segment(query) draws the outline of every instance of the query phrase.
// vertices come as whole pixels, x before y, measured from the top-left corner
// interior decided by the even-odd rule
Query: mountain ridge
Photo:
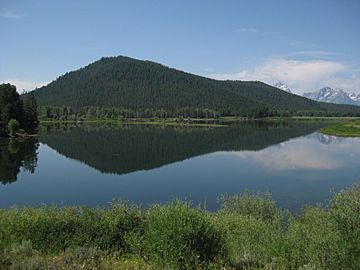
[[[329,104],[316,102],[309,99],[288,93],[277,88],[258,81],[220,81],[177,70],[148,60],[139,60],[123,56],[104,57],[80,69],[66,73],[47,85],[37,89],[33,92],[38,101],[39,106],[69,106],[73,108],[79,108],[91,106],[98,107],[111,107],[128,108],[133,110],[146,109],[164,109],[168,111],[187,108],[214,109],[226,114],[238,114],[242,110],[247,110],[251,108],[262,108],[266,107],[275,110],[319,111],[344,114],[349,112],[354,113],[360,113],[357,109],[350,106]]]
[[[360,94],[356,95],[355,93],[349,93],[339,88],[324,87],[315,92],[308,92],[303,94],[304,97],[317,101],[332,103],[339,104],[356,105],[360,106]]]

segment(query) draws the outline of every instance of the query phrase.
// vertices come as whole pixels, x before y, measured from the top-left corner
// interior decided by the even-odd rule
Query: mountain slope
[[[303,96],[316,101],[326,102],[330,103],[341,104],[356,105],[360,105],[360,93],[358,97],[354,94],[351,94],[351,95],[341,89],[338,88],[334,89],[329,87],[325,87],[319,90],[320,91],[314,92],[304,93],[304,95]]]
[[[230,81],[219,81],[183,72],[149,61],[143,61],[121,56],[115,57],[103,58],[81,69],[67,73],[44,87],[38,89],[34,92],[40,106],[70,106],[76,108],[87,106],[110,107],[119,107],[133,109],[145,108],[166,109],[182,108],[221,109],[241,110],[246,108],[265,107],[282,110],[306,110],[347,112],[356,110],[349,106],[343,106],[320,103],[295,95],[287,93],[279,89],[260,82]]]

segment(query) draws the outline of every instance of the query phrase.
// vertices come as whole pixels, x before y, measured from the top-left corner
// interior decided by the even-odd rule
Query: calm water
[[[211,210],[216,209],[218,195],[239,193],[247,189],[271,192],[280,206],[295,210],[306,204],[326,202],[331,197],[331,190],[337,191],[360,179],[360,138],[344,138],[325,136],[315,131],[324,124],[318,123],[272,123],[250,122],[235,125],[225,128],[183,128],[175,127],[93,125],[51,126],[42,129],[39,137],[21,142],[5,140],[0,141],[0,207],[8,207],[12,205],[33,205],[48,204],[71,205],[78,204],[90,206],[106,205],[113,199],[123,199],[144,205],[168,201],[174,198],[189,199],[195,202],[206,203],[206,207]]]

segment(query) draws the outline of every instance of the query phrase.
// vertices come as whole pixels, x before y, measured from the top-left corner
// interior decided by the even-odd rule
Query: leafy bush
[[[342,259],[342,267],[348,269],[360,269],[360,183],[356,183],[352,188],[349,188],[335,195],[331,201],[330,206],[330,214],[336,227],[340,234],[342,241],[338,243],[339,248],[343,248],[344,251],[341,257]]]
[[[13,208],[3,212],[0,221],[0,226],[7,230],[13,237],[19,241],[23,239],[31,240],[35,248],[42,251],[56,253],[72,246],[97,246],[102,249],[111,251],[118,250],[126,250],[128,246],[125,240],[125,235],[129,232],[136,229],[142,222],[141,212],[138,208],[132,207],[128,207],[122,203],[114,203],[110,209],[91,209],[83,207],[65,207],[60,209],[55,207],[25,208],[21,209]]]
[[[342,253],[339,244],[342,240],[328,212],[324,209],[317,207],[306,207],[298,218],[291,218],[285,240],[283,244],[284,248],[284,257],[287,261],[287,266],[292,269],[300,267],[315,267],[315,269],[339,269],[339,259]]]
[[[225,239],[228,252],[228,260],[231,266],[233,266],[237,269],[249,269],[265,267],[272,269],[276,266],[277,270],[282,263],[280,259],[283,241],[284,239],[284,231],[274,226],[270,225],[261,219],[256,217],[239,215],[239,214],[231,212],[218,212],[213,218],[215,224],[223,233]]]
[[[8,250],[4,250],[0,256],[0,265],[1,269],[18,270],[44,270],[49,269],[46,260],[42,257],[41,257],[39,253],[33,249],[30,241],[23,240],[20,244],[15,244],[17,243],[12,244]]]
[[[191,208],[188,203],[175,202],[164,206],[154,206],[149,212],[149,220],[143,236],[143,248],[144,253],[149,259],[169,268],[184,269],[191,269],[208,265],[224,256],[224,244],[221,235],[204,212],[198,209]]]
[[[299,216],[285,215],[283,211],[277,208],[274,202],[268,194],[247,192],[238,196],[222,197],[222,209],[212,214],[192,207],[189,203],[175,202],[163,206],[157,205],[145,210],[119,203],[114,203],[108,208],[63,207],[18,208],[0,209],[0,269],[79,269],[154,269],[158,267],[168,269],[218,269],[224,266],[239,269],[360,269],[360,183],[333,196],[329,207],[305,207]]]
[[[233,213],[239,215],[245,216],[249,216],[260,219],[266,222],[276,223],[280,226],[284,218],[282,211],[276,206],[276,202],[272,199],[271,194],[266,192],[265,193],[259,192],[246,191],[238,195],[228,196],[225,195],[219,198],[221,209],[221,211]]]
[[[53,261],[53,265],[56,266],[56,269],[101,269],[102,263],[102,256],[104,255],[99,248],[95,247],[83,247],[77,246],[79,247],[72,247],[68,249],[63,253],[56,257]]]

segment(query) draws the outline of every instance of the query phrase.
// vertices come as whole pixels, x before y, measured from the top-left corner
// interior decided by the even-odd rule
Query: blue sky
[[[268,1],[230,1],[146,0],[118,1],[64,0],[60,1],[38,0],[0,0],[0,82],[12,82],[20,89],[30,90],[52,80],[68,71],[77,69],[104,56],[124,55],[141,59],[151,60],[192,73],[220,79],[260,80],[271,84],[279,80],[286,82],[295,92],[314,91],[323,86],[340,87],[349,91],[360,92],[360,0]]]

